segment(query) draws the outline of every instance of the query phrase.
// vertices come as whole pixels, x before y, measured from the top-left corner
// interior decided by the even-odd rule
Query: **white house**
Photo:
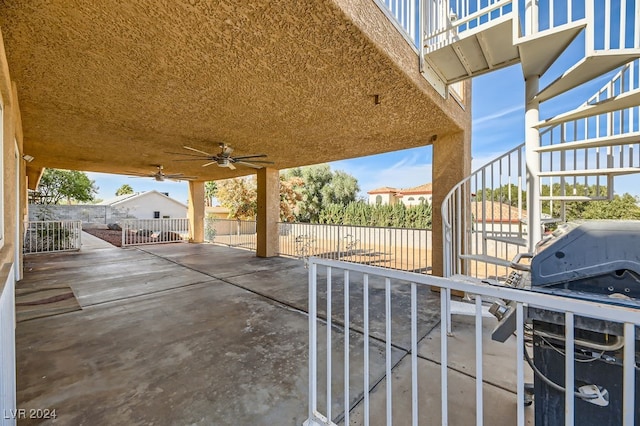
[[[122,195],[99,203],[99,205],[109,205],[113,210],[117,210],[130,216],[140,219],[167,218],[187,218],[187,206],[168,196],[168,194],[153,190],[132,194]]]
[[[388,204],[392,205],[396,203],[400,202],[408,206],[418,205],[422,203],[432,204],[432,183],[427,183],[415,187],[400,189],[389,187],[378,188],[368,192],[370,204]]]

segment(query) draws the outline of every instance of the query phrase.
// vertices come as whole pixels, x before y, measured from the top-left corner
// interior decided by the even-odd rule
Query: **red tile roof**
[[[486,221],[493,223],[519,223],[521,218],[526,218],[526,210],[522,209],[519,214],[518,207],[513,206],[504,203],[487,201],[487,202],[484,208],[484,212],[486,215]],[[471,211],[474,216],[475,221],[481,221],[483,218],[483,209],[481,201],[471,202]]]
[[[398,189],[390,187],[382,187],[366,192],[369,194],[381,194],[394,193],[398,191]]]

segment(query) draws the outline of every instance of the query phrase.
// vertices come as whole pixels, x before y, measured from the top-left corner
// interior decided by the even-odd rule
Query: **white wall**
[[[122,212],[127,211],[129,215],[139,219],[153,219],[155,210],[160,212],[160,218],[167,216],[171,218],[187,218],[187,207],[180,204],[158,193],[151,192],[146,193],[139,197],[128,199],[112,206]]]
[[[416,195],[405,195],[399,200],[407,206],[415,206],[420,204],[424,201],[420,199],[422,197],[427,204],[431,204],[432,199],[432,195],[420,194]]]
[[[381,204],[394,204],[395,202],[395,198],[392,194],[388,193],[386,194],[370,194],[369,197],[369,204],[373,204],[373,205],[377,204],[376,199],[379,196],[381,196],[382,200]]]

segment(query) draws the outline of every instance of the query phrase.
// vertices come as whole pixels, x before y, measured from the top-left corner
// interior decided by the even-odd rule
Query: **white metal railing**
[[[375,0],[381,9],[390,19],[413,46],[419,48],[420,38],[418,29],[419,23],[418,17],[421,0]]]
[[[424,43],[427,54],[458,40],[466,32],[490,25],[507,15],[518,16],[518,25],[514,25],[514,41],[521,36],[530,36],[587,18],[593,25],[587,26],[587,52],[621,49],[638,49],[640,45],[640,0],[611,1],[607,0],[541,0],[533,2],[525,0],[426,0],[423,9],[425,30]]]
[[[220,219],[220,218],[207,217],[205,220],[205,240],[213,243],[226,245],[232,247],[244,248],[255,251],[257,247],[256,220],[250,220]]]
[[[541,148],[540,158],[542,171],[585,170],[616,168],[640,168],[640,106],[636,104],[612,112],[596,113],[596,108],[617,97],[633,96],[640,91],[640,60],[636,60],[624,65],[617,74],[579,108],[595,110],[593,114],[575,119],[568,120],[544,129],[540,132]],[[554,195],[551,191],[554,186],[559,187],[560,195],[565,198],[569,196],[577,199],[610,199],[613,195],[613,176],[591,175],[565,177],[543,177],[541,181],[543,199],[550,198],[552,204]],[[590,185],[596,185],[596,194],[588,193]],[[567,149],[571,143],[576,149]]]
[[[452,189],[443,201],[442,210],[444,241],[444,277],[463,273],[474,277],[485,278],[492,277],[497,278],[506,277],[508,273],[508,263],[516,254],[527,250],[526,238],[527,233],[525,148],[522,144],[475,171]]]
[[[586,14],[585,9],[585,0],[538,0],[532,3],[530,0],[519,0],[514,3],[514,10],[515,14],[519,19],[519,25],[514,26],[514,40],[521,35],[516,33],[519,29],[523,37],[534,35],[541,32],[579,21],[585,18]],[[527,9],[532,4],[534,5],[532,11],[528,14]],[[586,0],[587,3],[594,0]]]
[[[15,329],[16,325],[15,308],[15,277],[14,270],[15,264],[10,267],[2,269],[2,275],[7,277],[5,282],[0,285],[0,414],[0,425],[4,426],[15,425],[17,416],[16,413],[17,404],[16,395],[16,367],[15,344]]]
[[[388,268],[424,273],[430,273],[432,262],[432,258],[431,229],[379,227],[368,227],[364,226],[300,223],[279,223],[279,254],[304,259],[313,256],[350,262],[368,264]]]
[[[586,15],[588,20],[595,24],[587,26],[587,53],[595,51],[609,51],[619,49],[640,49],[640,0],[621,0],[617,1],[607,0],[586,0]]]
[[[483,26],[490,24],[498,19],[511,14],[512,10],[512,0],[426,0],[423,7],[424,41],[425,52],[429,53],[448,45],[459,39],[459,35],[467,31],[475,30]]]
[[[564,383],[574,383],[576,361],[574,351],[579,343],[575,338],[573,324],[579,318],[592,318],[620,324],[623,347],[620,393],[623,426],[632,426],[639,410],[635,407],[636,379],[636,327],[640,325],[639,308],[613,305],[497,286],[466,282],[317,258],[309,258],[309,393],[307,426],[332,425],[338,422],[350,423],[353,409],[357,404],[358,424],[369,425],[372,408],[385,407],[386,423],[378,411],[374,423],[391,425],[395,417],[405,424],[417,425],[437,421],[438,409],[427,412],[422,406],[426,400],[439,400],[441,409],[441,424],[463,424],[457,415],[459,410],[450,410],[448,380],[450,373],[449,345],[456,341],[448,332],[451,318],[447,315],[451,290],[475,295],[475,350],[464,352],[466,366],[475,366],[475,423],[480,426],[491,413],[485,409],[485,385],[492,380],[483,371],[485,352],[483,343],[483,301],[495,298],[512,301],[516,317],[516,343],[508,346],[514,353],[506,357],[503,369],[510,361],[515,364],[514,383],[511,396],[498,403],[513,405],[513,418],[500,418],[496,424],[525,425],[525,332],[529,330],[525,320],[525,310],[537,307],[557,313],[567,326],[564,334],[565,354]],[[440,305],[440,378],[420,374],[418,344],[425,344],[424,335],[419,336],[417,328],[427,304]],[[391,331],[399,321],[409,322],[410,340],[406,349],[408,358],[404,372],[410,372],[410,391],[395,388],[398,373],[394,374],[392,351],[398,348]],[[565,425],[574,425],[575,399],[584,396],[564,391]],[[383,378],[373,382],[371,353],[381,355],[384,362]],[[430,288],[440,288],[440,298],[426,298]],[[394,302],[411,308],[397,312],[390,309]],[[362,348],[351,340],[350,335],[361,336]],[[380,390],[374,403],[370,393],[376,385]],[[332,295],[342,294],[341,306],[332,300]],[[381,291],[384,299],[384,314],[379,306]],[[371,330],[375,327],[380,332],[373,337]],[[343,366],[342,371],[334,366],[334,361]],[[343,349],[334,344],[340,338]],[[326,336],[319,331],[320,326],[325,328]],[[436,346],[437,339],[429,339]],[[474,371],[469,367],[464,374]],[[406,404],[398,403],[405,397]],[[374,297],[379,304],[373,305]]]
[[[189,220],[186,218],[165,218],[163,219],[127,219],[120,222],[122,230],[122,246],[153,244],[175,242],[184,242],[189,240]]]
[[[30,221],[25,223],[24,254],[41,253],[45,253],[78,250],[81,248],[82,221]]]
[[[640,90],[640,59],[625,65],[595,94],[586,101],[578,110],[586,108],[589,112],[579,118],[562,121],[542,129],[540,133],[540,171],[547,174],[540,177],[540,193],[537,197],[542,206],[542,223],[566,221],[566,202],[604,200],[613,198],[614,183],[612,175],[607,175],[606,169],[621,169],[640,168],[640,106],[631,104],[616,111],[599,113],[594,109],[616,97],[633,96]],[[524,240],[527,236],[527,200],[529,196],[526,184],[525,146],[522,144],[477,170],[451,190],[442,205],[444,241],[444,262],[445,276],[464,274],[480,278],[503,278],[507,275],[509,262],[516,254],[527,250]],[[563,176],[561,172],[586,172]]]

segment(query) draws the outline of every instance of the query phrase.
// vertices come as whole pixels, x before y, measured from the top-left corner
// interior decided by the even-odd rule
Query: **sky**
[[[516,65],[472,79],[472,171],[518,145],[524,141],[524,82],[520,66]],[[366,192],[382,186],[405,188],[432,182],[432,147],[426,146],[417,148],[330,163],[333,170],[342,170],[357,178],[360,188],[360,196],[366,197]],[[187,182],[157,182],[150,178],[136,178],[89,172],[89,177],[94,180],[99,188],[97,198],[105,200],[114,197],[117,189],[125,183],[131,185],[136,192],[157,189],[182,202],[187,202],[188,186]],[[541,118],[546,118],[578,107],[601,88],[612,76],[612,72],[541,105]],[[558,60],[541,80],[540,87],[544,87],[581,58],[584,51],[584,36],[579,36],[572,45]],[[634,195],[640,195],[636,176],[616,178],[615,192],[619,194],[628,192]]]

